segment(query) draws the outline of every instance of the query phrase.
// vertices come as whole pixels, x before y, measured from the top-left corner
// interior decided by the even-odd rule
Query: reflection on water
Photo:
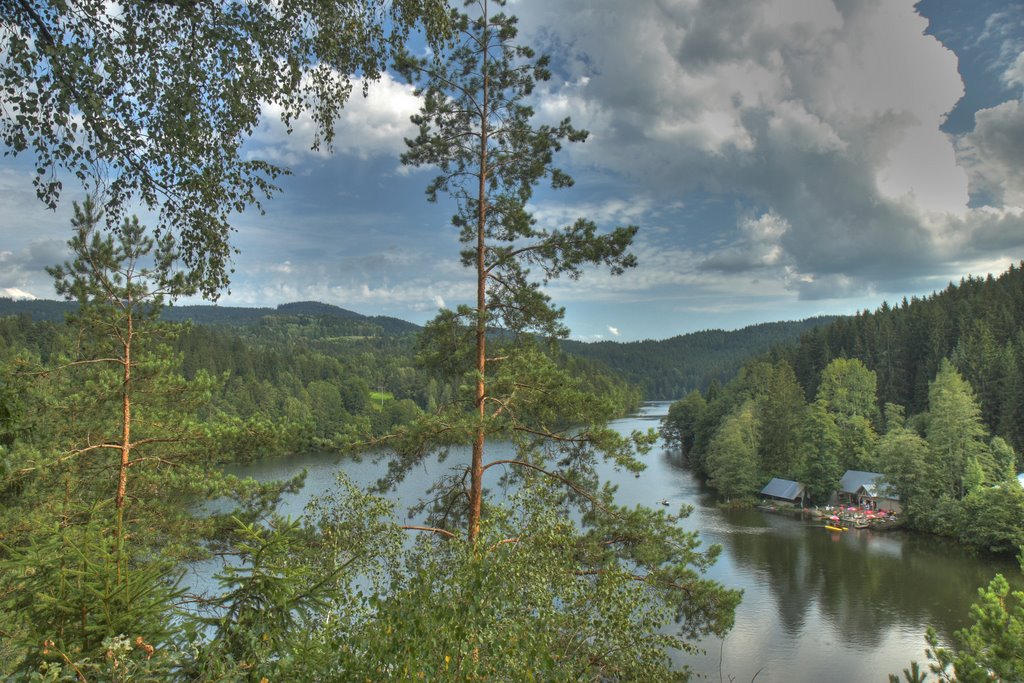
[[[963,627],[977,588],[999,571],[1021,585],[1021,575],[1012,562],[975,558],[956,546],[933,537],[898,532],[826,531],[820,524],[754,510],[727,510],[716,507],[712,493],[659,444],[646,457],[648,468],[638,476],[603,465],[602,476],[617,483],[619,502],[660,507],[660,500],[669,501],[672,511],[689,504],[694,512],[680,524],[698,532],[706,544],[719,543],[724,550],[709,575],[728,587],[744,590],[734,629],[722,643],[717,638],[703,643],[706,654],[697,656],[675,653],[674,659],[710,680],[719,680],[719,655],[722,659],[721,680],[749,681],[756,673],[759,683],[814,681],[883,681],[915,660],[924,661],[924,630],[931,623],[946,641],[956,629]],[[338,467],[361,486],[373,484],[386,467],[368,458],[357,462],[320,453],[255,463],[234,472],[263,479],[285,478],[305,467],[309,472],[304,490],[285,500],[281,512],[298,516],[309,498],[332,488]],[[412,505],[438,475],[468,460],[468,452],[453,451],[446,462],[430,461],[412,472],[393,494],[400,512]],[[612,423],[621,431],[656,429],[669,403],[646,404],[638,415]],[[497,457],[507,444],[490,444],[489,456]]]
[[[1000,571],[1019,584],[1024,583],[1013,561],[974,557],[960,547],[934,537],[901,532],[827,531],[820,523],[754,510],[720,509],[706,488],[659,445],[648,455],[648,468],[638,479],[621,482],[619,492],[622,502],[650,504],[663,498],[695,507],[685,526],[699,531],[705,543],[722,544],[723,554],[709,574],[727,586],[744,590],[735,626],[723,643],[716,639],[704,642],[705,656],[676,655],[676,659],[711,680],[719,680],[719,655],[722,680],[750,681],[757,673],[757,681],[883,681],[915,659],[924,662],[924,631],[929,624],[936,627],[944,641],[964,625],[978,587]],[[667,403],[648,405],[641,416],[618,421],[615,426],[625,431],[653,427],[652,418],[667,411]]]

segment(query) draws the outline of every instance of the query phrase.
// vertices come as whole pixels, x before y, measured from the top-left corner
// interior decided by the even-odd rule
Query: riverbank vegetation
[[[998,278],[968,279],[928,298],[867,312],[807,332],[796,345],[780,347],[748,363],[728,384],[693,393],[672,404],[662,432],[723,497],[752,499],[772,476],[805,482],[813,503],[826,503],[845,470],[881,472],[898,493],[906,519],[913,528],[952,537],[990,552],[1016,553],[1024,542],[1024,493],[1014,474],[1024,468],[1021,456],[1024,403],[1024,323],[1024,271],[1014,266]]]

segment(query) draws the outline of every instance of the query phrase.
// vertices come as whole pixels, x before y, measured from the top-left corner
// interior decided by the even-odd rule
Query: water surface
[[[743,599],[737,611],[735,627],[723,641],[716,638],[701,643],[704,655],[674,654],[674,659],[698,672],[697,680],[757,682],[886,681],[888,674],[901,671],[913,658],[924,663],[924,630],[931,624],[945,641],[966,624],[969,606],[976,599],[977,589],[1000,571],[1018,585],[1024,583],[1012,559],[976,558],[961,547],[938,538],[906,532],[827,531],[820,524],[755,510],[728,510],[716,507],[713,495],[659,443],[646,457],[647,469],[638,477],[606,466],[602,476],[617,482],[620,503],[656,506],[666,499],[674,510],[685,503],[694,507],[693,513],[681,523],[685,528],[698,531],[705,544],[720,544],[724,551],[708,575],[730,588],[743,589]],[[358,462],[324,454],[312,454],[262,461],[231,470],[265,480],[286,478],[305,468],[308,472],[305,489],[284,499],[281,513],[299,515],[309,498],[331,489],[339,467],[357,484],[371,485],[386,467],[368,458]],[[413,503],[437,476],[454,465],[468,460],[468,453],[454,451],[446,463],[431,461],[413,471],[393,494],[402,511]],[[623,432],[657,427],[669,403],[650,403],[636,415],[612,423]],[[501,457],[508,444],[491,444],[488,459]]]

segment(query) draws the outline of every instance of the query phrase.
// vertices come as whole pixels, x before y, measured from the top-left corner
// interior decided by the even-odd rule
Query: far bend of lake
[[[695,508],[683,527],[699,532],[704,544],[720,544],[724,550],[708,576],[728,587],[744,590],[734,627],[723,642],[715,637],[700,643],[706,652],[698,657],[675,653],[676,661],[689,665],[702,680],[742,682],[755,678],[759,683],[832,681],[883,682],[916,660],[924,664],[924,635],[927,625],[935,626],[944,642],[968,623],[968,611],[980,587],[1001,571],[1015,586],[1024,583],[1014,561],[975,557],[961,547],[938,538],[906,532],[828,531],[816,523],[754,510],[727,510],[716,507],[714,495],[688,470],[682,467],[660,442],[647,456],[647,468],[638,478],[607,465],[601,476],[618,484],[619,502],[660,507],[659,501],[668,500],[673,511],[685,503]],[[357,462],[320,453],[262,461],[230,469],[232,473],[264,480],[289,478],[304,468],[309,472],[303,491],[285,498],[279,512],[297,517],[309,499],[333,488],[335,471],[342,468],[354,482],[365,487],[375,482],[387,466],[367,458]],[[430,462],[414,470],[393,494],[402,515],[440,473],[469,459],[455,450],[445,463]],[[624,432],[657,428],[670,403],[647,403],[638,414],[613,422],[614,427]],[[489,444],[489,458],[498,457],[509,445]]]

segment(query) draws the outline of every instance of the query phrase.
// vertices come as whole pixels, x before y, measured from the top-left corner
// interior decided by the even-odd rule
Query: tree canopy
[[[441,40],[446,29],[445,3],[438,0],[306,0],[235,2],[179,0],[110,3],[103,0],[13,0],[5,4],[0,33],[0,136],[9,154],[30,156],[36,163],[34,183],[39,198],[49,207],[56,207],[68,178],[77,178],[90,194],[101,194],[110,225],[117,225],[134,201],[160,213],[158,230],[177,235],[180,252],[210,298],[227,284],[230,268],[229,217],[275,192],[274,180],[286,170],[261,159],[249,159],[240,149],[264,114],[278,115],[289,128],[300,115],[308,114],[316,126],[315,144],[330,146],[336,117],[352,91],[354,75],[366,84],[379,76],[395,51],[420,26],[431,43]]]

